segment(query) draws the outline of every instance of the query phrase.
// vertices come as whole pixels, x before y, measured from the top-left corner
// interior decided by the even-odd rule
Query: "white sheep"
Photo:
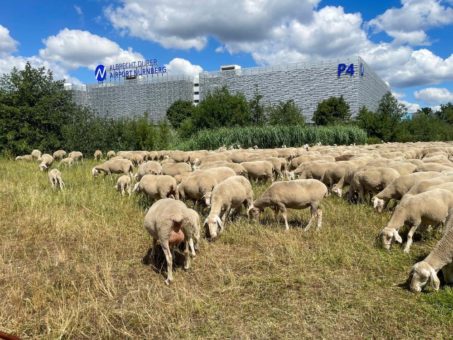
[[[67,154],[65,150],[60,150],[62,149],[55,151],[52,156],[55,160],[59,160],[63,159],[66,155]]]
[[[41,163],[39,165],[40,170],[43,171],[47,171],[49,167],[53,164],[54,160],[54,158],[49,154],[43,154],[40,159]]]
[[[14,159],[17,161],[22,161],[20,160],[27,161],[33,161],[33,156],[31,155],[20,155],[22,156],[18,156]]]
[[[109,151],[108,151],[106,155],[108,160],[109,159],[110,159],[116,156],[116,155],[115,151],[111,150]]]
[[[252,161],[248,162],[243,162],[239,163],[244,167],[247,172],[248,179],[263,180],[269,180],[273,182],[274,178],[273,177],[274,169],[273,164],[269,161]]]
[[[60,161],[59,166],[64,166],[62,165],[69,167],[73,165],[74,163],[74,159],[70,157],[65,157],[67,158],[64,158]]]
[[[126,191],[130,197],[131,193],[131,177],[127,175],[123,175],[119,177],[115,186],[113,187],[118,191],[120,191],[123,197]]]
[[[32,156],[34,160],[39,160],[41,158],[42,152],[40,150],[36,149],[35,149],[31,152],[31,156]]]
[[[73,151],[68,154],[68,157],[70,157],[74,159],[74,161],[82,161],[83,159],[83,154],[81,152],[77,151]]]
[[[446,284],[453,284],[453,209],[449,211],[449,216],[446,223],[446,230],[443,236],[430,253],[425,259],[417,263],[413,266],[409,276],[410,290],[414,292],[420,292],[427,283],[429,282],[436,292],[440,286],[440,282],[437,276],[437,271],[442,270]]]
[[[226,179],[215,186],[212,192],[211,199],[211,210],[203,225],[208,226],[209,236],[213,240],[223,231],[225,223],[232,209],[239,210],[243,204],[247,209],[251,207],[253,202],[253,190],[249,180],[242,176],[234,176]]]
[[[161,162],[162,166],[162,174],[167,175],[173,176],[184,173],[193,171],[192,170],[192,166],[186,163],[167,163]]]
[[[275,182],[268,188],[258,200],[254,201],[252,206],[248,212],[251,216],[257,219],[260,213],[267,207],[271,207],[274,211],[276,216],[280,211],[285,221],[285,229],[289,230],[287,218],[287,208],[298,209],[311,208],[311,217],[305,229],[306,231],[310,229],[312,223],[315,217],[317,218],[317,229],[320,229],[322,225],[322,211],[319,207],[321,201],[327,194],[327,186],[318,180],[312,179],[302,179],[283,182]]]
[[[190,240],[197,237],[197,227],[194,223],[194,214],[186,206],[183,202],[172,199],[161,199],[153,204],[148,211],[144,220],[144,226],[151,236],[153,240],[151,256],[154,260],[157,242],[159,242],[165,255],[167,266],[167,277],[165,282],[168,286],[173,279],[173,275],[172,271],[173,263],[173,259],[171,250],[172,242],[175,246],[180,243],[183,235],[184,249],[184,269],[190,269]]]
[[[138,182],[144,175],[149,174],[160,175],[162,172],[162,167],[159,162],[153,161],[149,161],[142,163],[138,168],[137,173],[135,174],[135,178]]]
[[[51,184],[52,189],[56,189],[58,188],[61,190],[63,190],[65,186],[61,176],[61,172],[57,169],[53,169],[49,171],[48,176],[49,180]]]
[[[154,175],[148,174],[143,176],[139,182],[135,184],[133,192],[142,192],[146,194],[151,200],[157,199],[161,199],[169,197],[177,197],[177,185],[176,181],[172,176],[166,175]]]
[[[96,151],[95,149],[94,156],[94,160],[99,160],[97,161],[101,160],[102,156],[103,158],[103,154],[101,150],[97,149]]]
[[[113,159],[107,161],[92,168],[92,175],[95,177],[99,175],[102,171],[104,173],[104,177],[113,173],[118,174],[120,173],[125,174],[132,176],[133,166],[132,161],[125,159]]]

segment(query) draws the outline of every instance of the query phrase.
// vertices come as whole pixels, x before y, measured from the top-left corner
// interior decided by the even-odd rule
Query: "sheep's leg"
[[[184,269],[187,270],[190,268],[190,253],[189,249],[190,245],[189,246],[190,241],[185,241],[184,244],[185,244],[184,253],[185,260],[184,263]],[[190,240],[192,240],[191,237]]]
[[[311,216],[307,225],[304,231],[308,231],[310,229],[314,219],[316,218],[314,217],[318,217],[317,209],[317,205],[313,205],[312,203],[311,208]],[[318,227],[316,228],[319,228],[319,217],[318,220]]]
[[[226,221],[229,216],[229,215],[231,211],[231,205],[228,205],[224,212],[224,213],[222,217],[222,221],[224,225]],[[223,229],[223,227],[220,228]]]
[[[317,225],[317,230],[321,230],[320,229],[322,225],[322,217],[323,213],[321,208],[320,210],[319,207],[317,213],[318,218]]]
[[[194,244],[193,238],[190,238],[189,241],[189,245],[191,253],[191,256],[193,257],[197,256],[196,255]]]
[[[413,241],[412,239],[413,235],[417,229],[419,225],[420,224],[416,224],[412,226],[408,234],[407,239],[406,245],[404,249],[405,254],[406,253],[409,253],[410,248]]]
[[[124,196],[125,192],[124,187],[122,184],[120,188],[121,190],[121,195]]]
[[[152,238],[154,239],[153,240],[151,252],[150,256],[151,258],[152,263],[155,264],[156,260],[155,262],[156,251],[157,243],[157,239]]]
[[[167,278],[165,281],[165,282],[168,286],[172,280],[173,282],[172,266],[173,268],[173,260],[169,244],[168,240],[164,240],[166,241],[161,242],[161,246],[165,256],[167,264]]]
[[[283,217],[285,224],[285,231],[287,231],[289,230],[289,226],[287,218],[287,211],[286,207],[282,204],[281,203],[278,207]]]

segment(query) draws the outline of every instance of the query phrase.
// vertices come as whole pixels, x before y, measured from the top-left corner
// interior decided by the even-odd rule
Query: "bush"
[[[318,103],[316,111],[315,111],[312,119],[316,125],[329,125],[343,123],[348,122],[351,116],[349,104],[344,100],[343,96],[338,97],[331,97],[325,100]]]
[[[191,101],[176,100],[167,110],[166,115],[167,119],[173,128],[178,129],[182,125],[183,121],[191,117],[195,108],[195,107]]]
[[[267,108],[268,114],[268,123],[271,125],[304,125],[305,123],[304,116],[302,115],[302,111],[293,100],[289,100],[285,102],[281,101],[280,100],[279,104],[270,106]]]

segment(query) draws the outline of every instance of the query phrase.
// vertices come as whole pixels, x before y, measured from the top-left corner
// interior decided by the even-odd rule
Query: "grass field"
[[[38,170],[37,164],[0,160],[0,329],[27,338],[262,338],[451,338],[453,333],[453,288],[444,286],[438,293],[411,294],[404,285],[410,267],[429,252],[440,235],[432,235],[422,242],[415,242],[408,256],[398,246],[387,252],[375,246],[376,235],[389,219],[389,213],[379,214],[366,205],[353,206],[331,196],[323,202],[324,221],[323,230],[304,232],[301,226],[308,221],[309,211],[291,211],[289,219],[293,228],[285,233],[282,222],[275,222],[270,211],[266,211],[259,223],[250,223],[244,216],[229,225],[218,241],[210,244],[204,240],[189,272],[177,267],[174,273],[175,282],[170,286],[164,285],[164,276],[141,262],[152,242],[143,226],[146,202],[138,197],[122,197],[113,189],[114,181],[91,178],[90,170],[93,163],[89,161],[62,172],[66,185],[65,192],[52,192],[46,175]],[[255,194],[259,195],[267,186],[255,187]]]

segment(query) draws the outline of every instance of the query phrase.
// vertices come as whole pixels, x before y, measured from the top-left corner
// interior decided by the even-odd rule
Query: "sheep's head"
[[[99,175],[100,173],[100,171],[94,167],[91,172],[93,177],[95,177]]]
[[[397,230],[393,228],[386,227],[380,232],[383,247],[387,250],[389,250],[392,242],[395,241],[399,243],[402,243],[402,239]]]
[[[220,232],[223,227],[222,221],[221,220],[218,215],[214,215],[216,216],[208,216],[205,221],[204,224],[205,227],[209,238],[212,240],[216,239],[220,233]]]
[[[426,261],[422,261],[417,263],[413,266],[411,271],[409,275],[409,279],[410,289],[413,292],[421,292],[422,290],[429,282],[433,289],[437,291],[440,286],[440,282],[435,271]]]
[[[383,199],[380,199],[375,196],[372,199],[374,210],[375,208],[378,212],[382,212],[384,207],[384,203],[385,203]]]
[[[262,210],[252,205],[248,210],[247,213],[248,217],[254,219],[254,220],[258,220],[259,216]]]
[[[39,163],[39,167],[41,171],[44,171],[48,169],[47,165],[45,163],[41,163],[40,165]]]
[[[341,198],[342,196],[342,189],[337,187],[335,184],[333,188],[332,187],[332,192],[336,194],[337,196]]]
[[[211,205],[211,200],[212,192],[208,192],[206,193],[205,193],[203,197],[205,202],[206,206],[210,207]]]
[[[287,175],[288,180],[294,180],[296,177],[296,175],[294,171],[287,171],[286,175]]]

